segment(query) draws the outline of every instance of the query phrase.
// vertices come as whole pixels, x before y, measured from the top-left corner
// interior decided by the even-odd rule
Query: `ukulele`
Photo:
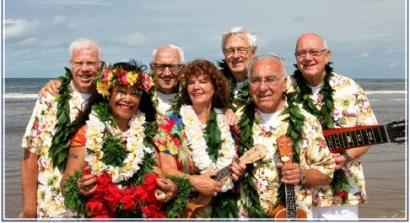
[[[276,219],[288,219],[307,218],[306,212],[296,206],[296,197],[294,189],[294,185],[290,184],[285,184],[285,201],[286,207],[279,205],[269,212],[268,215]],[[287,136],[283,135],[277,138],[277,143],[278,149],[280,156],[280,160],[284,163],[292,163],[292,156],[293,158],[292,149],[292,140]]]
[[[384,125],[358,126],[356,127],[345,128],[341,128],[327,129],[323,130],[323,134],[325,137],[327,144],[329,148],[332,153],[341,153],[347,149],[376,144],[380,144],[392,142],[393,143],[403,143],[406,139],[406,132],[405,134],[406,125],[405,120],[399,121],[394,121]]]
[[[249,150],[244,153],[239,159],[241,163],[248,164],[255,162],[261,159],[266,156],[267,151],[265,146],[258,144],[257,144]],[[201,194],[199,194],[196,198],[189,200],[187,206],[186,211],[185,218],[189,218],[193,217],[197,209],[208,205],[211,203],[213,197],[212,196],[208,196]],[[232,172],[230,166],[226,166],[217,172],[215,176],[211,177],[215,180],[218,181],[222,181],[231,175]]]

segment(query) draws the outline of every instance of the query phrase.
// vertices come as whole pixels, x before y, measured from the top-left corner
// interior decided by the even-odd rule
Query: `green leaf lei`
[[[221,148],[222,141],[221,136],[221,132],[217,124],[217,115],[213,108],[211,112],[208,119],[206,130],[204,137],[207,144],[208,149],[208,153],[212,161],[216,162],[217,158],[218,158],[218,154]],[[238,210],[236,202],[238,197],[228,191],[223,193],[218,193],[218,195],[214,198],[212,208],[212,217],[220,218],[223,217],[225,218],[229,216],[229,217],[236,218],[237,216]]]
[[[334,88],[333,90],[329,83],[329,79],[333,76],[333,69],[330,65],[333,63],[329,62],[325,67],[326,75],[324,79],[324,83],[320,93],[323,97],[323,104],[322,109],[318,110],[310,97],[312,93],[311,89],[307,86],[303,78],[301,71],[300,72],[295,64],[296,69],[293,75],[297,83],[297,87],[298,97],[292,97],[292,100],[302,103],[304,108],[309,112],[318,118],[321,124],[324,129],[330,129],[335,127],[335,121],[332,115],[332,111],[334,110],[334,102],[333,98]],[[344,192],[348,193],[351,187],[343,170],[339,170],[334,171],[334,176],[332,180],[331,185],[332,191],[334,196],[339,196],[340,192]],[[348,196],[342,196],[342,204],[346,204]]]
[[[65,68],[66,72],[65,75],[58,78],[61,83],[59,94],[56,99],[57,105],[57,122],[55,126],[56,131],[52,139],[51,145],[49,149],[49,157],[51,158],[53,167],[57,167],[62,172],[65,168],[71,140],[75,133],[73,128],[76,126],[77,120],[71,122],[70,117],[70,110],[69,101],[71,97],[70,93],[70,84],[72,76],[71,71],[67,68]]]
[[[178,197],[169,202],[164,204],[164,209],[168,218],[176,218],[180,217],[183,212],[185,211],[188,201],[190,195],[193,191],[193,188],[188,179],[184,177],[174,176],[165,176],[168,178],[172,180],[178,187]]]
[[[295,97],[295,94],[287,95],[288,105],[280,115],[289,115],[285,120],[288,121],[288,127],[286,135],[292,139],[293,144],[292,148],[294,161],[298,163],[300,162],[300,147],[302,138],[302,131],[305,119],[301,112],[300,108],[291,100],[289,100],[289,97]],[[242,183],[245,194],[245,207],[248,211],[249,217],[267,217],[267,215],[260,205],[258,193],[253,180],[252,167],[248,166],[244,174]],[[240,132],[241,138],[249,144],[247,145],[253,145],[253,136],[252,130],[255,117],[255,106],[253,102],[245,106],[244,112],[238,125]],[[279,188],[278,198],[275,205],[285,203],[285,192],[283,184]],[[238,151],[240,156],[247,150],[242,144]]]

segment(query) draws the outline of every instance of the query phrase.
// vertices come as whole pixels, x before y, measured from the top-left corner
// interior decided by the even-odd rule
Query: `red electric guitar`
[[[403,120],[399,121],[395,121],[391,122],[386,125],[382,125],[362,126],[347,128],[338,128],[322,130],[328,146],[331,152],[335,153],[339,153],[344,151],[347,149],[376,144],[389,143],[389,142],[396,143],[403,143],[406,139],[406,132],[405,132],[407,123]]]

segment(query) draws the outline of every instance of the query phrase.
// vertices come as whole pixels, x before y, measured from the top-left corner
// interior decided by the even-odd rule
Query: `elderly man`
[[[70,69],[66,69],[66,74],[62,81],[59,93],[55,96],[48,94],[44,97],[39,97],[36,103],[30,120],[27,126],[22,142],[22,146],[25,150],[22,162],[22,179],[23,201],[23,209],[20,216],[30,218],[43,218],[64,217],[66,213],[64,205],[64,200],[60,190],[59,184],[62,176],[62,169],[65,165],[68,150],[64,150],[66,135],[70,134],[68,128],[81,110],[83,102],[87,100],[94,86],[94,79],[102,63],[100,46],[94,41],[86,39],[79,39],[71,43],[70,48]]]
[[[153,100],[156,103],[157,115],[158,118],[162,116],[166,115],[172,106],[172,100],[176,95],[177,91],[178,93],[179,86],[178,82],[180,69],[182,68],[184,61],[184,54],[181,48],[171,44],[167,44],[159,47],[154,50],[152,54],[152,61],[150,64],[151,70],[155,72],[156,78],[156,89],[155,94]]]
[[[256,36],[242,27],[234,27],[227,32],[223,34],[221,47],[224,55],[224,59],[218,63],[224,75],[228,80],[232,91],[231,100],[233,110],[237,110],[248,101],[249,97],[248,96],[247,68],[250,61],[255,54],[257,49],[256,42]]]
[[[296,89],[299,96],[299,102],[302,102],[306,110],[317,117],[320,121],[324,129],[347,127],[352,127],[362,125],[371,125],[378,124],[369,102],[362,88],[351,79],[337,74],[333,72],[333,68],[330,66],[331,52],[326,46],[326,42],[322,37],[315,33],[305,33],[298,38],[295,50],[295,54],[297,65],[297,69],[291,79],[292,88]],[[329,186],[323,187],[316,191],[313,214],[315,218],[330,220],[354,220],[358,219],[358,204],[364,203],[366,199],[364,176],[361,162],[359,158],[367,152],[368,146],[350,149],[342,154],[337,153],[333,154],[336,162],[336,170],[334,179],[330,188]]]
[[[244,113],[239,123],[239,128],[242,139],[247,142],[248,146],[260,144],[267,148],[267,156],[254,164],[252,168],[247,168],[242,181],[241,196],[239,203],[241,217],[280,217],[281,205],[292,211],[292,205],[286,204],[285,200],[295,198],[297,209],[301,210],[301,214],[288,218],[301,217],[311,218],[312,198],[313,191],[312,187],[329,184],[333,175],[335,165],[334,160],[327,148],[320,124],[316,118],[297,105],[288,101],[284,95],[286,84],[286,66],[281,58],[275,55],[255,56],[249,64],[248,72],[249,86],[252,102],[244,107]],[[279,136],[289,136],[293,143],[292,149],[293,163],[284,162],[285,158],[280,158],[277,141]],[[292,185],[295,194],[289,194],[284,198],[285,188],[280,184]],[[241,147],[239,151],[240,155],[248,149]]]

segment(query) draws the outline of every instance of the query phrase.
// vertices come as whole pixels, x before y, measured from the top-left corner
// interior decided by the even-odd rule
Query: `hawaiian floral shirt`
[[[39,156],[38,161],[39,170],[38,175],[37,204],[37,218],[62,217],[67,215],[64,205],[64,200],[60,188],[60,182],[63,174],[57,168],[53,168],[49,156],[48,151],[51,145],[53,135],[55,134],[55,129],[57,108],[56,97],[54,96],[48,95],[45,97],[41,97],[36,101],[32,115],[26,129],[22,142],[22,147]],[[85,101],[84,96],[77,92],[73,92],[71,87],[72,95],[70,102],[69,100],[70,110],[70,119],[73,120],[77,117],[78,113],[81,109],[81,105]]]
[[[262,120],[259,112],[256,112],[253,127],[253,136],[254,144],[261,144],[267,147],[267,156],[254,164],[253,172],[254,176],[254,182],[256,186],[261,206],[266,213],[273,210],[277,201],[280,184],[280,169],[275,166],[280,159],[276,141],[279,136],[286,135],[288,125],[287,114],[281,114],[276,122],[266,125],[262,125]],[[305,116],[305,120],[302,132],[302,144],[300,147],[300,169],[316,169],[322,173],[332,178],[335,166],[334,160],[330,153],[325,141],[319,121],[305,110],[301,109],[301,114]],[[305,187],[301,185],[295,185],[296,205],[307,213],[308,218],[312,217],[311,208],[312,210],[312,201],[313,189]],[[246,211],[243,207],[244,200],[242,198],[239,203],[241,217],[247,217]]]
[[[368,99],[363,89],[355,82],[351,79],[334,73],[333,74],[329,81],[330,86],[334,89],[333,99],[335,108],[332,113],[334,119],[336,124],[336,128],[361,126],[368,125],[373,125],[377,124],[377,121]],[[351,205],[363,204],[367,199],[365,188],[365,182],[362,164],[360,159],[355,159],[348,163],[343,170],[351,186],[348,196],[346,204]],[[331,188],[328,186],[326,187],[322,187],[316,191],[314,198],[313,204],[320,207],[325,206],[338,205],[342,205],[342,199],[335,197],[333,197]],[[318,97],[310,96],[319,110],[322,105],[322,97],[319,93]],[[294,86],[295,81],[291,78],[290,84]],[[293,86],[289,86],[290,91]]]

